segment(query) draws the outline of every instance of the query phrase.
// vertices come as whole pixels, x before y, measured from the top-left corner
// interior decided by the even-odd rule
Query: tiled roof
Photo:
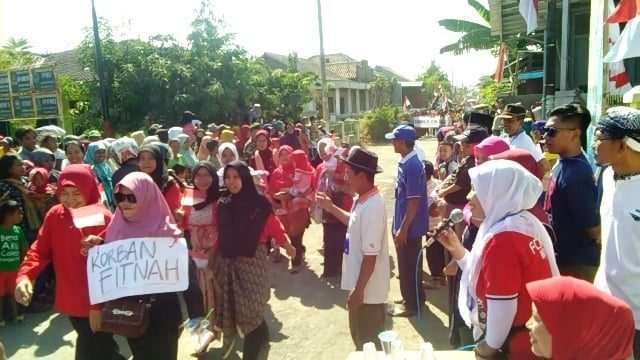
[[[332,62],[326,64],[327,70],[328,70],[336,74],[339,78],[343,79],[352,80],[357,80],[357,66],[360,64],[355,62],[341,63],[330,63]]]
[[[80,63],[76,48],[68,51],[43,55],[46,64],[53,64],[56,75],[62,75],[70,77],[72,79],[80,81],[92,80],[94,78],[92,73],[89,69],[85,69]]]

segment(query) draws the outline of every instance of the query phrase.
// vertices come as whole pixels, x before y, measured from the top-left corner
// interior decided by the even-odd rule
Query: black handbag
[[[139,338],[145,334],[149,325],[150,315],[151,300],[140,297],[127,297],[106,302],[101,311],[102,316],[101,331],[107,332],[123,336],[129,338]]]

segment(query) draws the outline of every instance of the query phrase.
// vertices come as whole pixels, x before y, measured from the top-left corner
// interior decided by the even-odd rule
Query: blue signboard
[[[12,89],[12,93],[22,93],[31,91],[31,79],[29,70],[16,70],[11,73]]]
[[[36,104],[38,115],[58,115],[58,104],[56,96],[44,96],[36,98]]]

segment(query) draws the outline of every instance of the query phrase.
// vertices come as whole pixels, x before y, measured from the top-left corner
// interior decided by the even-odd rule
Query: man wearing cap
[[[383,171],[377,165],[378,159],[375,154],[360,148],[355,148],[346,159],[342,157],[337,157],[346,164],[346,178],[349,186],[358,195],[350,213],[336,206],[327,194],[318,193],[316,199],[319,206],[336,217],[339,221],[348,226],[343,255],[341,289],[350,291],[348,298],[349,325],[352,338],[357,350],[362,350],[363,343],[372,342],[380,347],[377,335],[384,330],[385,316],[385,306],[390,286],[390,268],[384,199],[375,185],[374,175]]]
[[[512,148],[517,148],[527,150],[534,158],[538,164],[538,167],[542,174],[546,173],[549,168],[548,163],[544,158],[540,148],[534,144],[533,140],[527,134],[524,129],[524,121],[526,114],[526,110],[521,104],[508,104],[498,117],[502,119],[505,133],[505,138]]]
[[[400,154],[402,158],[398,165],[395,193],[395,206],[392,231],[396,247],[402,300],[396,301],[396,307],[389,312],[391,316],[413,316],[419,307],[424,301],[424,293],[415,288],[421,288],[422,278],[422,265],[421,258],[417,264],[422,243],[422,238],[428,231],[426,180],[424,167],[414,148],[417,136],[414,128],[407,125],[400,125],[390,133],[386,134],[385,138],[392,141],[395,152]]]
[[[597,161],[602,166],[608,166],[603,172],[603,195],[600,207],[601,225],[601,234],[603,246],[599,268],[595,281],[596,287],[621,299],[631,306],[634,313],[636,333],[634,354],[636,359],[640,359],[640,204],[640,111],[625,107],[616,107],[609,110],[606,116],[601,119],[597,126],[593,146]]]

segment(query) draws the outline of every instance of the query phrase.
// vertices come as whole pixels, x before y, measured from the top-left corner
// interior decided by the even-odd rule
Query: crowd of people
[[[113,140],[94,131],[82,137],[58,135],[42,129],[22,128],[0,141],[0,327],[10,320],[23,321],[25,312],[45,311],[54,301],[56,310],[68,317],[77,335],[76,360],[123,358],[111,332],[102,331],[104,304],[90,304],[86,266],[89,248],[137,237],[186,239],[189,247],[189,285],[187,291],[139,296],[135,300],[149,305],[149,325],[142,335],[127,338],[134,359],[177,359],[179,337],[184,328],[195,340],[194,356],[202,355],[214,341],[223,341],[230,352],[237,337],[243,338],[243,359],[264,358],[270,343],[265,314],[270,294],[269,263],[283,261],[283,251],[290,260],[289,271],[294,275],[301,271],[305,260],[304,235],[312,220],[323,225],[323,278],[338,280],[347,294],[350,333],[356,349],[371,341],[379,347],[377,335],[385,329],[385,316],[412,317],[421,311],[432,290],[448,287],[450,343],[454,348],[474,343],[477,358],[623,359],[640,358],[640,294],[635,281],[640,280],[640,210],[636,208],[640,175],[640,110],[613,107],[597,124],[592,144],[586,141],[592,117],[581,104],[569,104],[550,111],[548,119],[527,123],[528,111],[520,104],[507,104],[493,112],[469,111],[460,121],[437,130],[437,151],[431,163],[417,144],[417,133],[412,124],[401,124],[386,136],[399,156],[391,229],[387,229],[386,204],[376,185],[376,174],[382,173],[376,154],[358,146],[349,147],[315,123],[252,120],[235,128],[213,124],[204,127],[193,112],[185,111],[178,127],[156,125]],[[387,304],[391,280],[390,245],[395,246],[401,298]],[[77,228],[72,214],[89,206],[102,218],[101,225]],[[454,224],[445,221],[460,211],[464,220]],[[597,163],[588,161],[587,146],[592,146]]]

